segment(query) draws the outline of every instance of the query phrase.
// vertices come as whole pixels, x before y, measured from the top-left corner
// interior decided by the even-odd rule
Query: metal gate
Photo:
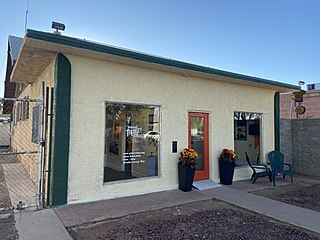
[[[42,191],[42,164],[43,140],[43,100],[25,98],[21,99],[0,98],[0,176],[0,210],[19,209],[32,208],[37,209],[42,207],[41,195]]]

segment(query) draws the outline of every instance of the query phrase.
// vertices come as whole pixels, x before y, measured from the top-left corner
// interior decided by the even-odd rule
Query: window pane
[[[159,115],[159,107],[155,106],[108,103],[106,105],[106,118],[105,141],[105,154],[104,177],[104,182],[135,178],[153,176],[158,176],[159,142],[160,138]]]
[[[246,160],[245,151],[248,154],[249,160],[251,164],[256,164],[260,163],[260,138],[261,140],[260,132],[261,120],[262,114],[258,113],[242,112],[234,112],[234,150],[238,157],[236,163],[239,166],[248,164]]]
[[[191,120],[191,148],[192,148],[198,153],[198,157],[197,160],[198,164],[196,170],[197,171],[203,171],[204,169],[204,118],[202,117],[192,117]]]

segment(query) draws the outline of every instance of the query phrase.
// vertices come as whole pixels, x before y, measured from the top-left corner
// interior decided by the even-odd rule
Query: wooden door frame
[[[205,180],[209,179],[209,113],[199,112],[188,112],[188,143],[189,149],[191,146],[191,118],[194,117],[203,117],[204,119],[204,170],[200,171],[196,171],[194,179],[195,181],[200,180]]]

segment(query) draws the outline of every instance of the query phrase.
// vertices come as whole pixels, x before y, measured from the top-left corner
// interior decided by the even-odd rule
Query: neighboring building
[[[314,84],[307,84],[307,90],[303,96],[303,102],[299,103],[305,108],[305,113],[298,116],[294,109],[296,104],[292,101],[293,93],[289,92],[280,94],[280,123],[281,135],[280,140],[281,144],[280,149],[284,153],[286,162],[293,164],[294,173],[307,175],[315,177],[319,177],[320,169],[319,146],[320,108],[320,86],[319,82]]]
[[[9,36],[8,39],[7,63],[7,67],[6,72],[4,87],[4,97],[7,98],[13,98],[15,97],[16,87],[16,83],[12,82],[10,82],[10,77],[15,64],[18,57],[19,51],[22,44],[23,39],[18,37],[13,36]],[[13,102],[7,101],[6,100],[3,104],[3,114],[11,114],[12,112],[13,106]]]
[[[300,104],[306,108],[306,109],[305,113],[303,115],[299,115],[298,118],[320,118],[320,83],[315,83],[317,84],[308,84],[307,87],[307,91],[303,96],[303,102]],[[288,93],[284,93],[280,94],[280,118],[285,119],[293,119],[297,118],[297,114],[294,111],[294,106],[292,107],[292,94],[293,93],[289,92]]]
[[[251,159],[266,163],[267,152],[278,148],[279,128],[279,92],[289,92],[301,90],[299,86],[238,74],[146,54],[69,37],[32,30],[27,30],[11,79],[14,83],[29,83],[17,97],[41,98],[42,80],[45,85],[45,99],[53,99],[52,118],[45,123],[46,131],[46,159],[48,159],[48,186],[51,205],[58,205],[107,199],[174,189],[178,189],[178,175],[177,166],[179,151],[188,146],[195,148],[199,154],[199,165],[195,176],[196,180],[212,179],[219,182],[219,155],[223,148],[234,148],[239,155],[239,165],[243,164],[244,152],[248,152]],[[238,166],[235,172],[235,180],[250,178],[251,170],[246,166]],[[32,124],[30,119],[18,124]],[[50,110],[50,100],[45,108]],[[177,152],[173,149],[177,143]]]
[[[19,51],[21,47],[23,39],[18,37],[13,36],[9,36],[8,38],[8,42],[7,61],[7,66],[5,82],[5,88],[4,97],[7,98],[11,98],[15,97],[15,87],[16,83],[10,82],[10,77],[13,69],[18,57]]]

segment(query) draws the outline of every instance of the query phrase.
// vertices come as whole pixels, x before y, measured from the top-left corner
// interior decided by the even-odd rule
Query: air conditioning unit
[[[307,84],[307,89],[308,91],[315,90],[320,90],[320,83],[315,83],[313,84]]]

